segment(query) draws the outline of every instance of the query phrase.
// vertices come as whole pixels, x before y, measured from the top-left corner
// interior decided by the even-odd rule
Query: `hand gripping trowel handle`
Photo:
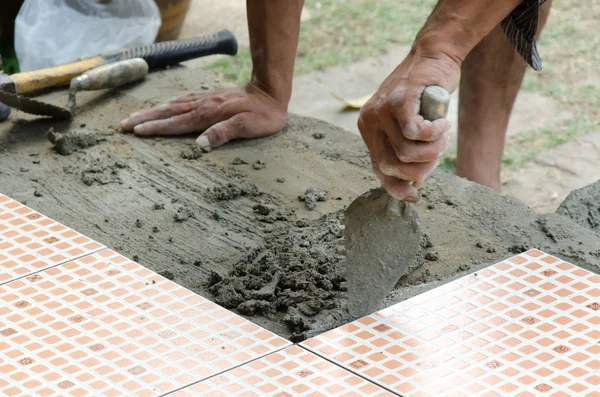
[[[357,317],[373,313],[393,288],[401,277],[405,275],[420,249],[421,233],[417,208],[406,202],[397,200],[388,195],[382,186],[365,193],[353,201],[345,211],[345,221],[344,240],[346,255],[346,272],[348,296],[348,310],[351,315]],[[421,96],[420,115],[426,120],[433,121],[445,117],[448,111],[450,96],[446,90],[438,86],[428,86]]]

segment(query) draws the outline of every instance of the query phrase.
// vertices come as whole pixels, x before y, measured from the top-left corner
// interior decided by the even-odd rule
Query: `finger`
[[[448,133],[437,138],[437,140],[428,142],[426,141],[415,141],[407,139],[403,134],[394,118],[388,113],[384,112],[380,112],[380,122],[387,134],[390,142],[399,160],[404,163],[410,163],[414,162],[421,163],[433,161],[440,157],[447,146],[449,139]]]
[[[192,102],[202,98],[203,97],[210,93],[209,92],[205,92],[203,93],[189,93],[185,95],[177,97],[168,101],[170,103],[177,103]]]
[[[416,202],[419,194],[415,186],[408,182],[404,180],[399,179],[382,174],[379,170],[375,169],[375,173],[383,184],[386,190],[390,196],[398,200],[410,202]]]
[[[400,148],[393,144],[392,146],[398,159],[403,163],[425,163],[438,160],[440,158],[447,147],[449,142],[449,135],[447,134],[432,142],[416,141],[412,141],[405,138],[405,141]]]
[[[195,107],[194,111],[178,115],[163,119],[149,121],[139,124],[134,127],[134,134],[143,136],[166,135],[180,135],[203,131],[212,125],[222,121],[223,118],[222,113],[211,110]]]
[[[403,128],[403,134],[407,139],[421,141],[435,141],[450,130],[450,122],[445,118],[434,120],[435,121],[424,120],[422,116],[416,115],[414,119],[405,124]]]
[[[196,107],[198,106],[196,102],[186,102],[178,103],[172,102],[174,103],[168,103],[155,106],[151,108],[136,112],[132,114],[126,119],[121,122],[121,128],[125,131],[131,131],[137,126],[146,122],[154,120],[166,119],[174,116],[192,111]]]
[[[228,119],[215,124],[209,128],[196,140],[196,144],[206,151],[209,151],[234,139],[242,138],[257,137],[256,131],[260,130],[262,124],[260,116],[247,112],[237,114]]]
[[[421,181],[436,167],[436,161],[434,161],[423,163],[404,163],[399,160],[389,142],[387,135],[385,135],[377,141],[377,151],[375,156],[378,168],[384,175],[407,181]]]
[[[196,139],[196,144],[206,151],[209,151],[230,141],[237,138],[246,138],[249,134],[249,126],[252,122],[252,118],[249,113],[240,113],[230,118],[212,126]]]
[[[420,104],[421,104],[420,97],[424,91],[424,87],[418,87],[409,89],[398,89],[393,92],[390,101],[390,111],[402,131],[404,137],[411,140],[430,141],[435,141],[443,134],[449,130],[450,126],[448,120],[444,118],[433,121],[426,120],[419,114]]]

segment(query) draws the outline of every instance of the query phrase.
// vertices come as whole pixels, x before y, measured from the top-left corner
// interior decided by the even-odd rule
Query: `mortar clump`
[[[195,160],[201,158],[203,154],[203,150],[198,146],[194,145],[190,145],[187,149],[183,150],[180,154],[181,158],[188,160]]]
[[[233,183],[229,183],[224,186],[217,186],[210,190],[209,191],[213,197],[217,200],[222,201],[226,201],[233,200],[241,196],[246,196],[257,197],[263,194],[262,190],[255,185],[251,185],[248,187],[244,187]]]
[[[306,206],[309,210],[313,210],[316,206],[317,202],[325,202],[328,198],[328,192],[329,191],[313,187],[306,190],[303,195],[298,196],[299,200],[304,201]]]
[[[210,291],[215,296],[215,302],[229,309],[235,309],[240,313],[248,316],[261,315],[277,321],[284,321],[292,333],[297,335],[307,331],[314,321],[313,317],[324,311],[339,310],[345,297],[345,269],[342,263],[344,257],[343,242],[342,211],[325,215],[319,219],[298,225],[294,222],[288,221],[284,225],[275,227],[262,244],[232,264],[232,270],[226,275],[211,275],[207,283]]]
[[[96,133],[86,130],[75,130],[65,133],[61,133],[55,132],[53,128],[50,128],[47,133],[47,138],[53,145],[54,150],[61,155],[68,156],[76,151],[94,146],[106,139],[100,138]]]

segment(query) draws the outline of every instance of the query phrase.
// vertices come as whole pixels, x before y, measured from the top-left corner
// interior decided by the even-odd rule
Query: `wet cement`
[[[597,182],[580,189],[573,191],[557,209],[557,213],[569,217],[581,225],[586,227],[600,234],[600,181]]]
[[[94,132],[81,129],[69,131],[65,133],[59,133],[54,131],[54,128],[50,128],[47,133],[47,138],[52,144],[55,151],[62,155],[69,155],[79,150],[94,146],[104,140],[104,139],[100,137]]]
[[[278,334],[298,340],[336,326],[350,319],[347,311],[343,261],[340,252],[341,211],[357,196],[378,185],[370,170],[368,153],[359,137],[323,122],[291,115],[287,127],[278,135],[258,140],[235,142],[191,161],[180,156],[197,137],[141,139],[118,131],[119,121],[132,112],[188,91],[201,91],[219,84],[200,70],[174,69],[149,75],[145,82],[125,91],[80,93],[78,113],[72,123],[35,119],[16,111],[0,127],[0,191],[87,235],[201,295],[221,303]],[[594,232],[560,215],[537,215],[518,200],[500,196],[490,190],[442,172],[435,172],[425,185],[419,207],[423,236],[418,254],[406,274],[382,305],[404,300],[426,290],[530,248],[538,248],[599,273],[600,265],[600,240]],[[57,133],[67,133],[82,123],[104,140],[100,145],[79,149],[67,157],[56,153],[45,136],[51,126]],[[314,187],[327,190],[329,199],[318,203],[312,211],[297,197]],[[42,100],[58,104],[65,102],[65,92],[45,96]],[[267,166],[258,170],[253,166],[258,160]],[[323,135],[322,139],[312,138],[317,132]]]

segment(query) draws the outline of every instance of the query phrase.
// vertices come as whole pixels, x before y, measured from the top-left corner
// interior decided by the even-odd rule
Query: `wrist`
[[[473,0],[469,1],[461,0],[447,0],[439,2],[418,34],[412,50],[426,57],[441,54],[452,58],[459,66],[473,48],[496,26],[514,10],[514,8],[524,0],[504,0],[500,2],[495,0]]]
[[[252,72],[251,79],[249,84],[255,87],[275,100],[283,106],[287,110],[288,105],[291,98],[292,85],[291,78],[280,77],[272,75],[265,76]]]
[[[421,58],[440,59],[449,59],[455,64],[460,67],[462,63],[468,54],[477,43],[470,44],[472,40],[468,39],[469,34],[462,30],[461,26],[454,26],[452,22],[439,21],[431,22],[429,20],[417,35],[411,49],[412,53]]]

